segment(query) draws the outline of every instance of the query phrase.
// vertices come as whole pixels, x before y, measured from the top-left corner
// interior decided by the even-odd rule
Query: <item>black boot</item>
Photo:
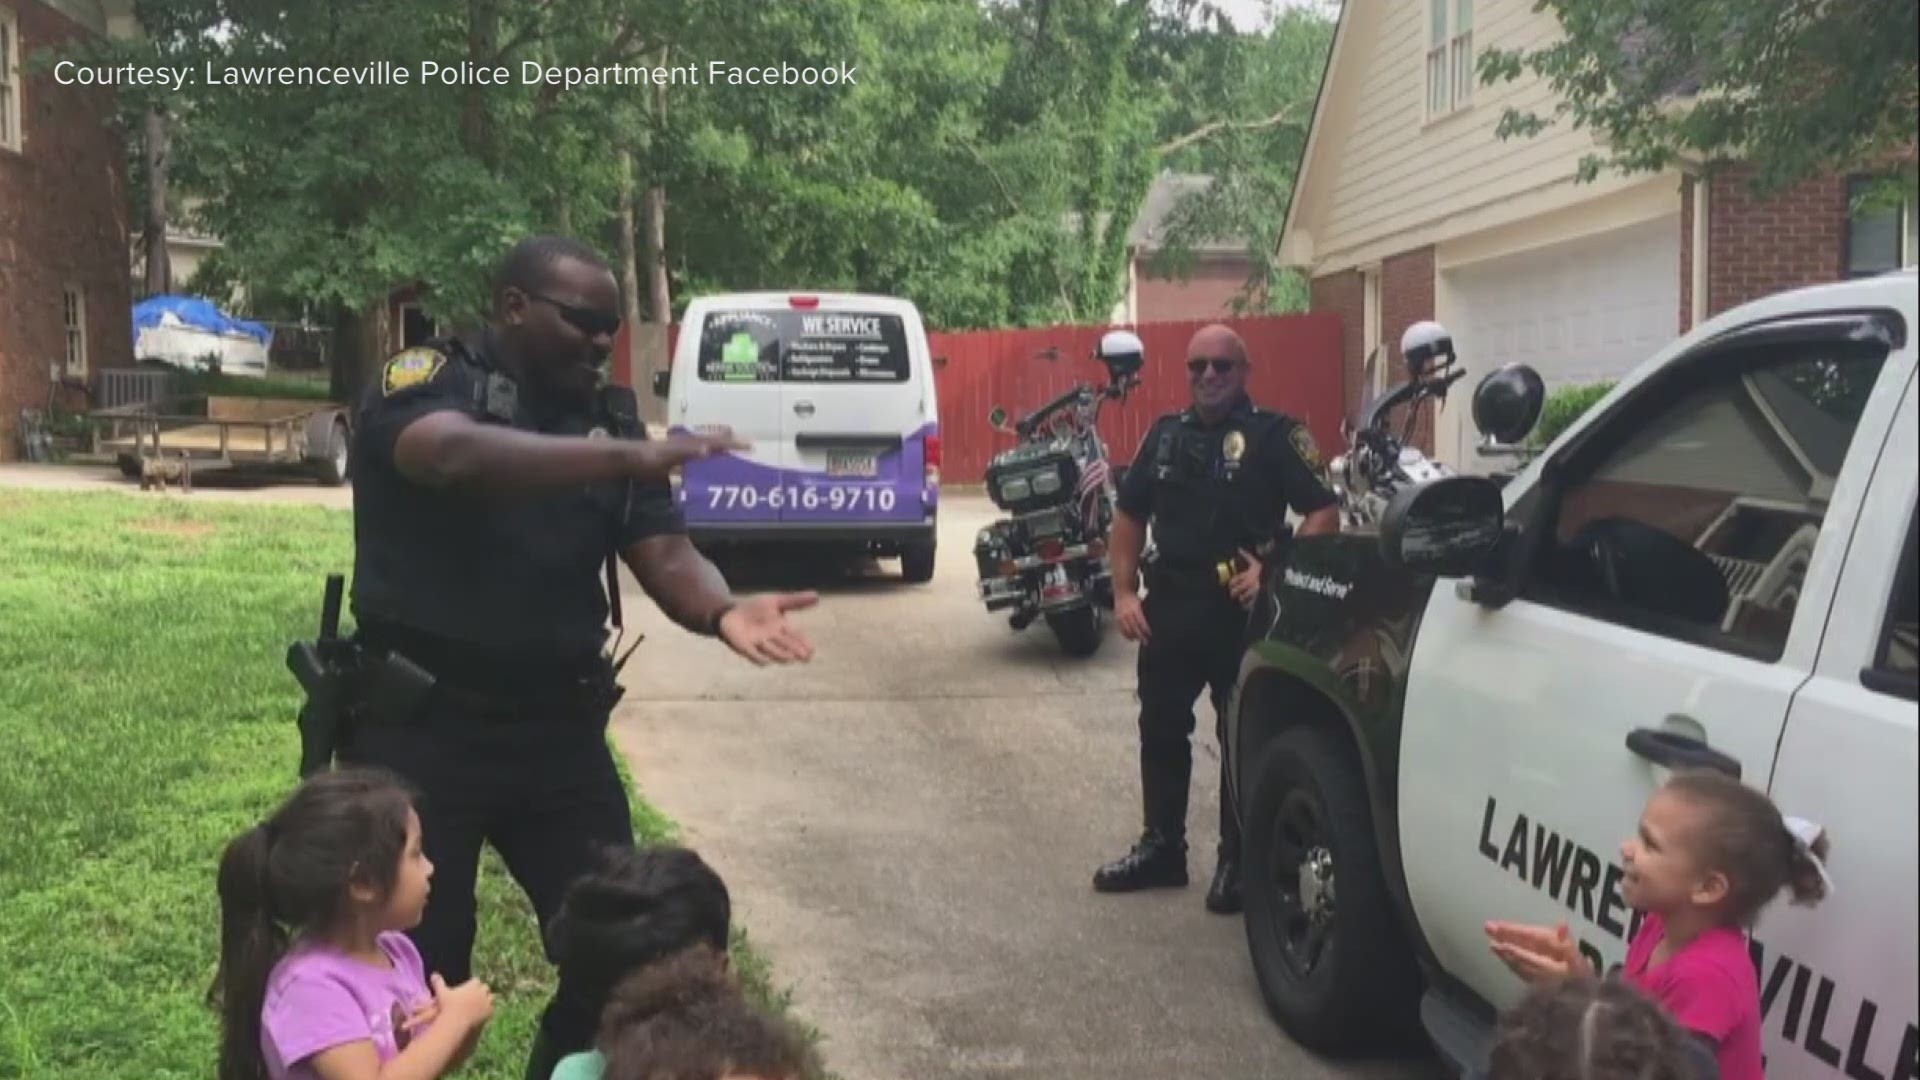
[[[1172,840],[1151,829],[1146,831],[1129,853],[1100,868],[1093,877],[1096,891],[1112,893],[1128,892],[1157,887],[1178,888],[1188,885],[1185,843]]]
[[[1239,913],[1242,909],[1242,894],[1239,865],[1236,859],[1224,856],[1219,859],[1213,879],[1205,899],[1205,907],[1212,913],[1226,915]]]

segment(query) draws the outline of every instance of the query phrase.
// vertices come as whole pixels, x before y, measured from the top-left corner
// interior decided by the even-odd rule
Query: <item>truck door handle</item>
[[[1742,765],[1738,760],[1709,746],[1701,740],[1671,731],[1639,727],[1629,732],[1626,739],[1626,747],[1639,756],[1656,764],[1677,769],[1707,768],[1719,771],[1738,779],[1742,776]]]
[[[796,415],[803,418],[811,417],[815,411],[815,407],[811,401],[800,401],[795,403],[793,408]]]

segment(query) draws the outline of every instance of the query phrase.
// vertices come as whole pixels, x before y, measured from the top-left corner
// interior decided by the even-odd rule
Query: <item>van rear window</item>
[[[910,369],[904,319],[898,315],[836,311],[828,312],[759,309],[710,312],[701,331],[698,364],[701,381],[745,383],[895,383],[907,381]]]

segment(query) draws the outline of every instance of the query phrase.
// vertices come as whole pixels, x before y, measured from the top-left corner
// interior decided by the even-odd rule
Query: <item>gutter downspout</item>
[[[1709,264],[1708,238],[1710,234],[1708,226],[1710,180],[1704,171],[1695,174],[1692,189],[1693,206],[1692,211],[1691,306],[1689,330],[1696,328],[1706,319],[1709,308],[1707,295],[1709,276],[1707,271]]]

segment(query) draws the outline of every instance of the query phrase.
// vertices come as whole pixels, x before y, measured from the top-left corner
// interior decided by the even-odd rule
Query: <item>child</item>
[[[694,852],[683,847],[661,846],[642,849],[611,848],[602,852],[598,869],[571,884],[547,931],[548,955],[558,968],[559,982],[553,1006],[542,1020],[528,1076],[568,1080],[600,1076],[602,1057],[591,1049],[595,1031],[616,983],[634,971],[701,943],[724,955],[728,944],[731,914],[729,893],[719,876]]]
[[[346,770],[318,774],[299,786],[270,817],[229,842],[217,874],[222,916],[220,965],[210,996],[222,1012],[223,1035],[218,1080],[282,1080],[288,1078],[383,1080],[439,1077],[465,1059],[492,1012],[491,992],[477,980],[450,989],[436,974],[429,992],[420,956],[402,931],[417,925],[426,902],[432,867],[421,851],[420,825],[406,790],[391,776],[376,771]]]
[[[1626,904],[1646,917],[1631,943],[1622,977],[1661,1004],[1683,1027],[1710,1045],[1723,1080],[1763,1080],[1758,982],[1744,933],[1783,888],[1790,888],[1796,903],[1815,905],[1832,889],[1823,864],[1828,844],[1815,826],[1783,817],[1764,794],[1720,773],[1701,770],[1674,775],[1646,804],[1637,835],[1622,844]],[[1493,952],[1529,982],[1551,980],[1586,968],[1564,923],[1555,929],[1489,923]]]
[[[1576,976],[1543,984],[1500,1020],[1485,1080],[1699,1080],[1715,1076],[1712,1058],[1651,1000],[1623,982]]]
[[[617,987],[603,1022],[600,1042],[606,1049],[605,1080],[798,1080],[816,1073],[818,1066],[803,1038],[791,1025],[759,1013],[748,1004],[727,968],[725,955],[705,946],[696,946],[634,974]]]

